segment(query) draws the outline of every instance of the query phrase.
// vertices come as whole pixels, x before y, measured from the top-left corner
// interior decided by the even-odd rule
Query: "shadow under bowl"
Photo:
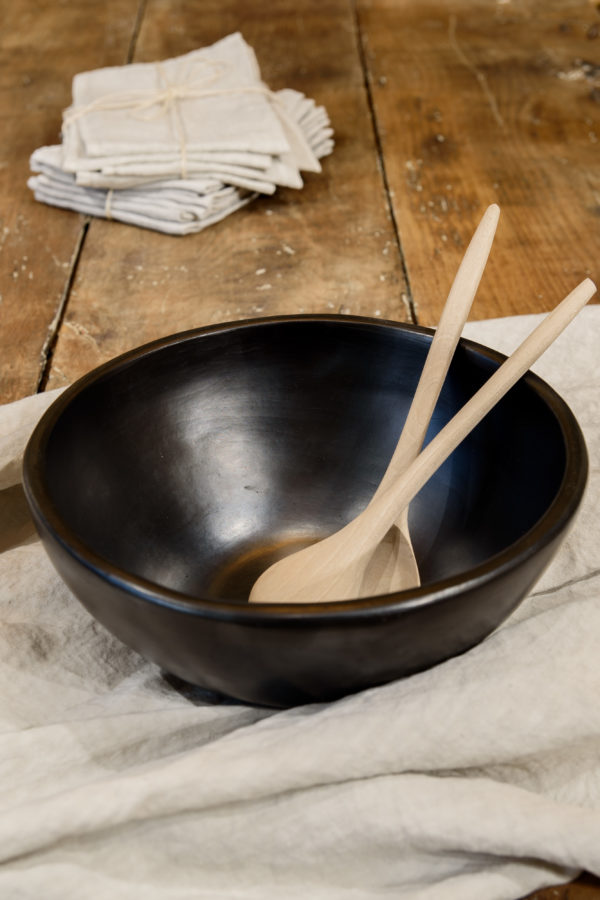
[[[273,706],[329,700],[427,668],[479,643],[515,609],[549,563],[579,506],[588,476],[584,438],[569,407],[544,381],[529,372],[448,459],[410,504],[409,526],[423,584],[413,590],[353,601],[306,605],[248,605],[247,598],[255,578],[274,560],[341,527],[366,505],[385,471],[406,417],[433,333],[430,329],[357,317],[317,315],[279,317],[212,326],[169,337],[125,354],[83,377],[56,400],[38,424],[25,453],[24,484],[31,511],[47,552],[64,581],[95,618],[128,645],[178,678],[244,701]],[[461,340],[429,428],[428,441],[495,370],[504,356],[472,342]]]

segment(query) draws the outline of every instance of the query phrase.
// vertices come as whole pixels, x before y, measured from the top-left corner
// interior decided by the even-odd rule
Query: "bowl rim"
[[[285,323],[325,323],[376,326],[432,336],[435,329],[426,326],[358,315],[316,313],[266,316],[207,325],[164,336],[120,354],[78,378],[55,399],[41,417],[28,441],[23,457],[23,487],[34,520],[59,543],[65,552],[102,580],[112,584],[134,598],[187,614],[238,623],[261,625],[278,624],[283,620],[304,625],[342,619],[370,618],[374,615],[403,613],[449,600],[468,590],[480,588],[506,574],[552,542],[574,515],[580,504],[587,483],[589,462],[584,436],[574,414],[566,402],[545,380],[530,370],[522,377],[555,414],[565,444],[566,466],[557,493],[548,508],[527,532],[514,542],[482,563],[454,576],[406,590],[365,598],[302,604],[287,603],[265,604],[194,597],[127,572],[104,558],[79,539],[63,521],[54,507],[43,478],[42,459],[52,430],[68,405],[91,385],[146,356],[172,346],[213,334]],[[461,337],[460,344],[499,364],[506,360],[506,355],[470,339]]]

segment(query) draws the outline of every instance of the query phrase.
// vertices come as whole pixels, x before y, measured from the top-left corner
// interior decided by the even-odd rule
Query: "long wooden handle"
[[[430,421],[458,342],[466,322],[489,255],[496,230],[500,213],[498,205],[492,204],[486,210],[467,248],[452,285],[430,347],[410,409],[396,448],[381,482],[374,496],[378,495],[396,479],[416,457],[421,449]]]
[[[547,316],[431,441],[402,475],[375,499],[368,506],[358,518],[373,516],[368,541],[374,545],[382,539],[397,517],[450,454],[554,341],[596,292],[596,285],[589,279],[585,279]]]

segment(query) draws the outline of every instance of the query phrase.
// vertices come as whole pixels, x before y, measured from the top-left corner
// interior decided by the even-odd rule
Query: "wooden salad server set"
[[[421,450],[432,415],[486,264],[496,229],[500,210],[495,203],[487,209],[467,249],[453,283],[430,347],[411,406],[396,448],[381,482],[365,509],[339,531],[273,564],[256,581],[248,598],[251,603],[317,603],[355,599],[393,593],[418,586],[420,579],[408,529],[408,507],[410,502],[449,455],[554,341],[597,291],[591,279],[585,279],[546,317],[427,445]]]

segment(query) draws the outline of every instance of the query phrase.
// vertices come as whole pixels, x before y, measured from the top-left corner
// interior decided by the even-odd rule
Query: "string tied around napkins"
[[[170,113],[174,124],[174,128],[180,149],[181,163],[181,179],[187,178],[187,144],[183,119],[179,103],[184,100],[206,97],[227,96],[242,94],[262,94],[274,104],[280,103],[276,93],[263,83],[225,88],[211,88],[210,86],[227,72],[230,67],[226,62],[217,60],[196,60],[192,65],[209,68],[213,71],[204,78],[192,78],[191,74],[174,83],[169,81],[164,66],[159,62],[154,64],[160,78],[165,86],[152,89],[113,92],[80,107],[69,107],[63,113],[63,126],[67,126],[94,112],[113,111],[121,111],[130,112],[133,117],[143,121],[152,121]]]
[[[195,78],[185,77],[176,83],[169,82],[164,66],[159,62],[153,64],[165,87],[160,88],[115,91],[106,94],[80,107],[69,106],[63,113],[63,124],[68,125],[81,118],[95,112],[106,111],[131,111],[134,116],[144,120],[150,120],[166,113],[178,100],[189,99],[211,95],[214,91],[207,91],[207,87],[225,73],[226,64],[218,61],[198,60],[192,65],[214,69],[212,74],[204,78]],[[155,106],[159,108],[154,116],[143,115],[143,112]],[[250,90],[250,86],[233,89],[225,89],[225,92]]]
[[[105,203],[104,208],[104,215],[107,220],[112,220],[112,202],[114,193],[114,189],[109,189],[106,193]]]
[[[263,83],[255,54],[238,31],[212,44],[172,59],[96,69],[73,76],[73,104],[64,112],[61,145],[37,148],[30,160],[32,175],[27,182],[38,201],[171,234],[190,234],[217,222],[261,195],[272,195],[278,187],[302,189],[302,172],[320,173],[320,159],[333,151],[333,130],[326,110],[297,90],[286,88],[274,92]]]

